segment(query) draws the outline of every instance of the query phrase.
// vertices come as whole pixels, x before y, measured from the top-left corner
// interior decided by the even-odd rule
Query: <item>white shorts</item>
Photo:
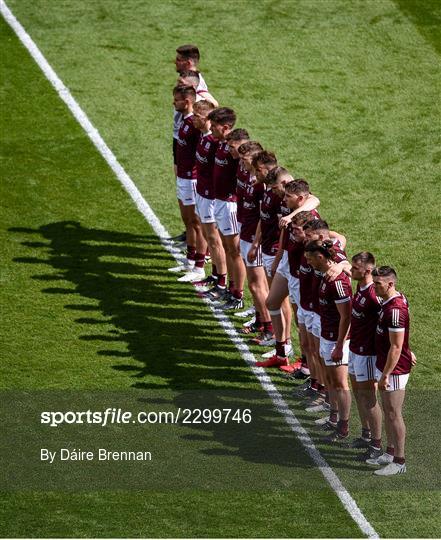
[[[343,347],[343,356],[341,362],[334,362],[331,358],[332,353],[334,350],[337,342],[327,340],[320,336],[320,355],[323,359],[325,363],[326,367],[336,367],[344,365],[348,365],[349,347],[349,340],[346,340]]]
[[[306,310],[300,306],[299,307],[297,313],[298,320],[299,324],[301,324],[305,326],[307,331],[311,334],[312,334],[313,323],[314,317],[314,312],[307,310]]]
[[[263,265],[262,256],[261,246],[259,245],[256,258],[253,263],[249,262],[247,257],[249,251],[252,246],[252,243],[241,239],[240,242],[240,252],[243,259],[247,267],[260,267]]]
[[[296,304],[298,307],[297,317],[300,309],[300,285],[299,278],[296,277],[289,274],[288,282],[289,294],[291,304]]]
[[[386,391],[390,392],[398,390],[404,390],[407,384],[410,374],[395,375],[393,374],[389,376],[389,387]],[[379,381],[382,375],[382,372],[376,368],[376,380]]]
[[[183,179],[178,176],[176,181],[177,189],[177,197],[182,203],[185,206],[195,205],[196,189],[196,180],[188,179]]]
[[[276,272],[280,274],[288,281],[289,281],[290,273],[288,255],[288,251],[284,250],[281,260],[279,262]]]
[[[214,208],[214,199],[208,199],[204,197],[197,193],[196,194],[195,198],[196,208],[196,212],[200,219],[201,223],[215,223]]]
[[[269,255],[262,253],[263,266],[268,277],[272,277],[271,269],[272,271],[272,265],[275,259],[275,256]]]
[[[237,219],[237,203],[230,201],[226,201],[215,199],[214,208],[215,221],[216,221],[220,233],[226,236],[234,235],[239,233],[239,229]]]
[[[313,316],[312,329],[311,333],[317,338],[321,339],[321,324],[320,315],[314,312],[313,311]]]
[[[349,350],[348,369],[348,373],[353,376],[354,376],[357,382],[364,382],[369,381],[376,380],[376,356],[359,355]]]

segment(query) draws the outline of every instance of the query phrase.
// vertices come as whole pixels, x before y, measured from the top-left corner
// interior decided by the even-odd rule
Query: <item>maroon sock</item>
[[[405,458],[403,457],[394,457],[393,463],[397,463],[401,465],[405,464]]]
[[[331,409],[329,419],[329,421],[333,423],[337,423],[338,417],[338,410],[335,410]]]
[[[317,391],[318,387],[318,381],[316,379],[312,378],[310,380],[310,388],[315,391]]]
[[[370,446],[374,447],[376,449],[381,449],[381,445],[382,443],[381,438],[379,439],[371,439],[370,444]]]
[[[285,343],[284,341],[280,342],[281,341],[276,341],[276,355],[280,357],[284,357],[285,355],[285,349],[284,347]]]
[[[196,252],[196,250],[194,246],[187,245],[187,259],[190,260],[195,260]]]
[[[212,264],[212,276],[216,278],[217,276],[218,278],[218,274],[216,266],[213,262]]]
[[[394,456],[394,447],[387,446],[386,451],[387,454]]]
[[[346,437],[348,435],[349,431],[349,420],[339,420],[337,424],[337,429],[339,434]]]
[[[202,253],[200,253],[196,252],[195,257],[195,267],[199,268],[203,268],[205,263],[205,255]]]
[[[234,281],[230,280],[228,286],[228,290],[232,293],[234,290],[235,286]]]
[[[273,328],[272,321],[264,321],[263,323],[263,327],[265,332],[271,332],[273,335]]]
[[[243,296],[243,291],[236,289],[232,289],[232,291],[231,291],[234,297],[235,298],[241,300]]]
[[[261,324],[261,316],[260,312],[256,311],[255,312],[255,324],[258,326],[262,325]]]
[[[226,286],[226,274],[218,274],[218,286],[222,288],[225,288]]]

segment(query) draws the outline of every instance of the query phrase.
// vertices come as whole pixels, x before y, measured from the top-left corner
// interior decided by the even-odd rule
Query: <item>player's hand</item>
[[[417,361],[416,355],[412,352],[411,353],[411,365],[414,366],[416,365]]]
[[[284,216],[280,218],[279,223],[279,227],[280,229],[285,228],[291,223],[291,219],[288,216]]]
[[[328,270],[325,274],[325,279],[332,282],[333,281],[338,277],[341,272],[341,269],[338,264],[334,263]]]
[[[248,252],[247,259],[249,263],[253,263],[256,260],[257,256],[257,247],[253,245],[252,245]]]
[[[341,347],[336,346],[332,352],[331,355],[331,360],[336,363],[341,361],[343,357],[343,349],[342,345]]]
[[[388,390],[389,386],[389,381],[388,376],[383,374],[380,379],[378,383],[378,386],[379,390],[383,390],[384,391]]]

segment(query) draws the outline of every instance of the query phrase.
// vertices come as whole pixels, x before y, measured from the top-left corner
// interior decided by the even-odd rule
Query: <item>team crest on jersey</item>
[[[183,131],[186,132],[189,130],[189,126],[187,125],[186,124],[183,128]]]
[[[364,305],[366,301],[366,298],[364,297],[363,296],[360,300],[360,305]]]
[[[321,290],[324,291],[325,291],[326,287],[326,283],[324,281],[321,286]]]
[[[210,141],[207,141],[205,145],[205,149],[207,150],[209,149],[211,144]]]

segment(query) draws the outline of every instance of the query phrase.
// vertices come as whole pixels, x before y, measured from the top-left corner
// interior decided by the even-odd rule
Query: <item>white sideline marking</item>
[[[138,208],[159,238],[164,247],[169,251],[176,260],[180,259],[180,252],[170,244],[167,239],[170,235],[161,223],[134,183],[125,171],[77,102],[46,60],[34,42],[6,5],[4,0],[0,0],[0,11],[7,22],[12,28],[58,93],[100,153],[109,165]],[[306,430],[304,429],[263,368],[255,367],[255,359],[249,348],[237,332],[233,324],[225,314],[217,310],[206,301],[212,311],[214,316],[219,322],[269,396],[277,410],[284,417],[286,422],[305,448],[306,451],[336,494],[351,517],[368,538],[379,538],[378,534],[362,513],[355,501],[344,487],[335,473],[317,449]]]

